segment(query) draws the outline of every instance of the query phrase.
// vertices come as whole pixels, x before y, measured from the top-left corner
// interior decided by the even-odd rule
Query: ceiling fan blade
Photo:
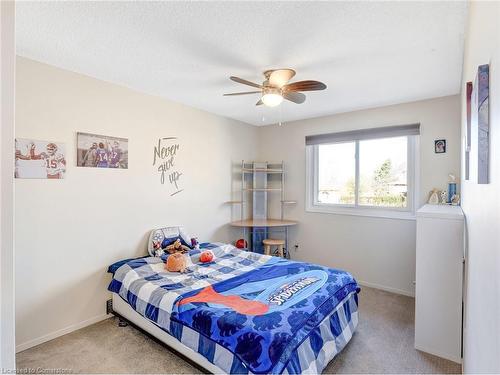
[[[258,88],[262,88],[263,87],[259,84],[254,83],[247,80],[245,80],[241,78],[233,76],[231,76],[230,79],[235,82],[247,85]]]
[[[289,91],[311,91],[322,90],[326,89],[327,86],[323,83],[318,81],[310,80],[306,80],[304,81],[300,81],[291,83],[284,86],[283,89]]]
[[[262,105],[263,104],[262,100],[259,100],[256,104],[256,106]]]
[[[288,92],[284,92],[283,95],[284,99],[286,99],[293,102],[297,104],[300,104],[304,102],[306,98],[306,96],[302,93],[298,92],[294,92],[286,91]]]
[[[228,96],[245,95],[250,94],[261,93],[261,91],[252,91],[248,92],[243,92],[231,93],[223,94],[223,96]]]
[[[272,72],[269,77],[269,84],[272,86],[281,88],[282,87],[287,84],[290,79],[294,77],[296,73],[294,70],[290,69],[279,69],[272,71]]]

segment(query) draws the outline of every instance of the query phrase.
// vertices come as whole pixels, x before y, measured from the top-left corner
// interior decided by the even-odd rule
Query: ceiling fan
[[[256,104],[257,106],[263,104],[270,107],[275,107],[282,103],[284,98],[295,103],[300,104],[304,102],[306,97],[301,91],[311,91],[324,90],[327,86],[322,82],[311,80],[300,81],[288,83],[290,79],[294,77],[296,73],[293,69],[264,70],[264,75],[265,79],[262,84],[257,84],[241,78],[233,76],[229,77],[232,81],[260,89],[257,91],[241,92],[225,94],[223,96],[229,96],[253,94],[261,93],[261,98]]]

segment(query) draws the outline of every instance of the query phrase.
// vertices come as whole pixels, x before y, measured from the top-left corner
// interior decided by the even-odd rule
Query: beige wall
[[[230,241],[237,236],[227,225],[230,219],[230,207],[222,203],[231,199],[232,162],[256,158],[257,128],[168,101],[22,58],[17,58],[16,137],[66,142],[67,173],[65,179],[56,181],[19,179],[15,181],[16,229],[16,320],[17,348],[22,349],[105,317],[105,301],[110,297],[106,287],[111,277],[105,272],[108,265],[117,260],[145,253],[147,235],[151,228],[182,223],[193,234],[204,240]],[[129,170],[108,170],[76,167],[76,131],[92,132],[129,138]],[[180,182],[184,191],[172,197],[168,186],[160,184],[158,174],[153,166],[153,148],[159,137],[178,136],[181,147],[177,162],[183,174]]]
[[[284,160],[286,164],[287,199],[298,199],[298,204],[294,207],[287,208],[287,217],[299,220],[299,225],[291,231],[290,244],[293,258],[345,269],[353,273],[361,283],[409,295],[414,295],[415,259],[415,221],[305,212],[305,135],[365,128],[421,123],[420,150],[420,181],[417,207],[421,206],[426,200],[429,191],[435,187],[445,189],[449,173],[459,174],[460,134],[460,106],[459,95],[441,98],[348,113],[308,120],[287,123],[282,126],[270,126],[261,128],[259,135],[260,142],[260,159],[265,160]],[[447,139],[447,154],[434,154],[434,139]],[[292,246],[299,243],[299,250],[295,253]]]
[[[465,99],[465,84],[469,81],[474,81],[478,65],[490,63],[490,98],[489,102],[490,118],[490,184],[479,185],[472,181],[462,181],[463,202],[462,207],[466,215],[467,225],[468,248],[466,280],[466,308],[464,336],[464,372],[469,373],[500,373],[500,198],[500,26],[500,2],[469,2],[469,17],[464,58],[462,104],[462,134],[465,135],[466,116]]]
[[[0,156],[0,297],[0,369],[10,370],[15,368],[14,341],[14,267],[13,218],[14,214],[13,199],[13,149],[14,121],[15,63],[15,5],[13,1],[1,1],[0,6],[0,31],[1,39],[0,80],[1,84],[0,105]]]

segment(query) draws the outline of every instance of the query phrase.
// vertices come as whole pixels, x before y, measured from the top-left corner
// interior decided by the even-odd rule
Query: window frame
[[[388,138],[392,137],[376,137],[365,139],[356,139],[310,145],[306,146],[306,211],[311,212],[361,216],[366,216],[399,219],[415,220],[416,197],[418,196],[418,169],[419,157],[418,153],[419,147],[419,135],[401,135],[397,137],[407,137],[407,207],[403,208],[395,207],[384,207],[365,205],[359,205],[359,198],[360,160],[359,155],[360,141]],[[319,145],[337,144],[341,143],[355,143],[355,200],[354,204],[340,204],[324,203],[318,202],[317,196],[318,192],[318,166],[319,162],[318,149]]]

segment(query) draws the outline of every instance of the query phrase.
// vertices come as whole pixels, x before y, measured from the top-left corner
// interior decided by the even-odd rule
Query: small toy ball
[[[240,249],[248,247],[247,246],[247,241],[243,239],[238,239],[235,244],[236,247]]]
[[[214,253],[210,250],[206,250],[202,252],[200,256],[200,260],[203,264],[204,263],[212,262],[214,258]]]

